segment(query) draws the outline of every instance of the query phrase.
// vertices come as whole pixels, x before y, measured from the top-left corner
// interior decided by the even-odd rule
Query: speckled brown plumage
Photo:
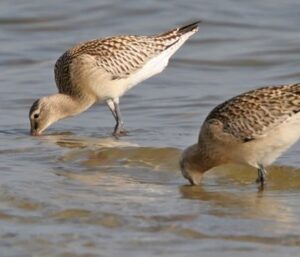
[[[300,111],[300,84],[290,84],[292,85],[287,85],[259,88],[232,98],[213,109],[204,122],[213,122],[214,119],[222,122],[224,131],[246,142],[262,136],[269,130],[288,120],[289,118]]]
[[[265,167],[269,165],[300,139],[300,83],[287,85],[266,87],[247,92],[232,98],[214,108],[204,121],[200,131],[197,143],[185,149],[182,155],[180,165],[183,176],[191,182],[194,186],[199,184],[204,173],[214,167],[229,163],[234,163],[248,165],[256,168],[258,172],[258,176],[257,180],[260,184],[260,189],[263,189],[266,177],[266,171]]]
[[[113,134],[117,136],[126,134],[119,104],[120,97],[133,87],[145,80],[163,71],[168,64],[170,58],[191,36],[197,32],[199,21],[185,26],[174,29],[164,33],[151,36],[136,36],[132,35],[114,36],[109,38],[97,39],[77,44],[65,52],[57,61],[55,65],[55,80],[59,93],[47,96],[41,98],[32,105],[29,114],[32,135],[39,135],[52,124],[67,117],[77,115],[85,111],[93,105],[99,102],[105,102],[110,110],[116,122]]]
[[[96,59],[95,65],[98,67],[103,69],[111,75],[111,80],[116,80],[126,78],[130,75],[144,66],[146,62],[158,55],[173,45],[186,33],[193,30],[197,30],[199,21],[183,27],[174,29],[165,33],[152,36],[146,36],[124,35],[101,39],[97,39],[81,43],[67,50],[57,61],[55,65],[55,80],[60,93],[67,93],[69,94],[76,89],[71,87],[72,83],[70,73],[70,65],[74,59],[82,55],[90,55]]]

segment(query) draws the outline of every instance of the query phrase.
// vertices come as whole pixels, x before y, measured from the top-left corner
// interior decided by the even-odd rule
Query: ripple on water
[[[132,256],[220,256],[299,256],[299,237],[300,223],[299,192],[300,187],[299,144],[278,162],[283,166],[275,165],[269,168],[268,181],[264,192],[259,192],[255,183],[256,171],[248,167],[232,166],[219,167],[207,173],[199,187],[188,186],[179,169],[178,162],[182,149],[196,141],[200,126],[206,115],[215,105],[236,94],[259,86],[295,82],[299,81],[299,4],[297,0],[281,1],[243,1],[225,0],[218,3],[206,0],[196,1],[144,1],[142,5],[140,1],[95,0],[81,1],[58,0],[46,1],[31,0],[23,1],[2,0],[0,12],[1,65],[0,124],[0,249],[3,256]],[[57,123],[41,137],[29,137],[28,111],[34,99],[56,92],[53,75],[53,66],[57,58],[69,47],[80,41],[117,34],[153,34],[193,19],[203,19],[200,29],[170,61],[168,67],[162,74],[144,82],[121,99],[121,107],[130,136],[118,139],[110,137],[114,120],[106,108],[96,106],[78,117]]]

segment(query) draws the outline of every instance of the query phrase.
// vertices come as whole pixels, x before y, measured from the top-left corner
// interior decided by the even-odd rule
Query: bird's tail
[[[181,27],[179,28],[177,28],[177,33],[184,34],[190,32],[196,32],[198,31],[198,27],[200,26],[198,26],[201,21],[199,20],[197,21],[192,23]]]
[[[182,36],[188,33],[193,34],[198,31],[198,26],[201,21],[200,20],[195,22],[194,22],[190,24],[177,28],[171,30],[154,36],[154,37],[163,39],[172,38],[177,38]]]

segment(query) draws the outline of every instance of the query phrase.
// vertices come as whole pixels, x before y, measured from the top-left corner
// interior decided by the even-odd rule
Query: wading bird
[[[291,146],[299,140],[300,136],[300,84],[292,84],[290,85],[274,86],[257,89],[237,96],[219,105],[211,111],[205,120],[202,126],[197,143],[187,148],[183,153],[180,163],[182,174],[193,185],[197,185],[200,183],[203,173],[216,166],[228,163],[246,164],[258,169],[258,181],[262,187],[264,185],[266,172],[265,166],[269,165],[278,157]]]
[[[99,101],[106,102],[115,119],[116,123],[113,135],[121,135],[125,133],[123,122],[119,106],[119,98],[127,91],[141,82],[160,72],[167,66],[169,59],[184,43],[189,38],[198,30],[198,22],[197,22],[160,34],[149,36],[140,36],[126,35],[88,41],[76,45],[65,52],[57,61],[55,65],[55,80],[59,93],[43,97],[35,101],[30,109],[29,116],[32,135],[39,135],[52,124],[67,117],[77,115],[83,112]]]

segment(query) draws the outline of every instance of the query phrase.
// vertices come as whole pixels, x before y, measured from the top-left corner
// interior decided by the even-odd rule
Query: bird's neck
[[[215,161],[213,157],[208,153],[205,146],[203,145],[195,144],[189,148],[189,162],[192,167],[193,170],[199,170],[202,172],[208,171],[210,169],[215,166]]]
[[[191,147],[190,162],[193,163],[194,169],[199,170],[203,172],[207,171],[217,166],[228,163],[229,161],[226,154],[225,153],[223,154],[219,152],[219,149],[217,149],[212,145],[205,144],[200,141],[199,143],[192,146]]]
[[[89,108],[89,107],[95,103],[95,100],[90,98],[77,97],[69,96],[71,95],[61,94],[57,94],[51,95],[47,97],[52,110],[51,111],[57,116],[57,120],[59,120],[67,117],[76,115],[83,112]]]

